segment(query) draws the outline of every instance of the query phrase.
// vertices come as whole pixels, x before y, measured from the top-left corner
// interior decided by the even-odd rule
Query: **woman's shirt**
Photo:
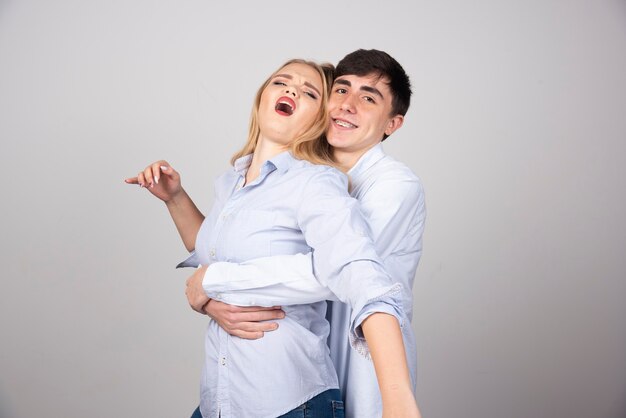
[[[368,227],[360,215],[357,202],[347,195],[347,178],[335,169],[298,160],[286,151],[265,162],[257,180],[241,188],[252,156],[242,157],[235,162],[234,168],[218,178],[215,184],[216,202],[198,232],[194,254],[184,264],[208,265],[216,261],[241,262],[259,257],[312,252],[315,273],[339,298],[354,308],[351,330],[352,338],[362,350],[367,349],[359,335],[359,324],[374,311],[388,312],[401,319],[399,289],[384,272],[368,233]],[[205,340],[205,362],[202,379],[200,408],[204,417],[275,417],[287,412],[327,389],[339,387],[326,342],[330,328],[325,318],[326,302],[312,304],[284,306],[286,317],[279,321],[279,328],[257,340],[246,340],[231,336],[217,325],[216,321],[210,321]]]

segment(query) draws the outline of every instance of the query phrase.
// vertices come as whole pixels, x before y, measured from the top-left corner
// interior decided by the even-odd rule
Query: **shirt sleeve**
[[[370,228],[379,255],[383,258],[387,270],[393,280],[402,284],[407,295],[404,300],[411,300],[412,286],[415,273],[422,251],[422,238],[426,215],[424,193],[422,186],[417,176],[394,172],[381,174],[360,201],[360,207],[364,217]],[[410,313],[410,306],[404,306],[405,310]]]
[[[386,272],[369,235],[369,229],[360,212],[358,202],[347,194],[347,178],[335,170],[329,169],[315,173],[303,189],[304,197],[297,213],[298,222],[308,244],[313,250],[313,262],[314,274],[322,284],[327,286],[342,302],[349,304],[352,308],[350,331],[350,340],[361,354],[368,355],[367,346],[361,337],[360,324],[370,314],[376,312],[386,312],[396,317],[402,327],[403,314],[401,296],[402,285],[394,282]],[[354,341],[362,341],[360,346],[355,345]]]
[[[191,267],[195,268],[199,267],[200,264],[199,259],[194,249],[187,258],[181,262],[176,266],[177,270],[179,268]]]
[[[283,255],[259,258],[240,263],[218,262],[209,265],[203,280],[203,288],[209,297],[230,304],[242,306],[278,306],[312,303],[324,300],[337,300],[336,296],[325,286],[321,284],[313,274],[312,267],[312,253],[306,254]]]

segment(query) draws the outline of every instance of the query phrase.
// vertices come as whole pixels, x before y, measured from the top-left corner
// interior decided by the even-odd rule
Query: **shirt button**
[[[221,365],[224,366],[226,365],[226,358],[224,357],[222,357],[220,363],[221,361]]]

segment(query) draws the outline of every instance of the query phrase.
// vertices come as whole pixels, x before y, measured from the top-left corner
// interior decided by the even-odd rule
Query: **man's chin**
[[[345,147],[349,139],[342,135],[336,133],[331,131],[327,132],[326,137],[329,144],[334,147]]]
[[[327,142],[334,148],[338,148],[340,149],[346,146],[346,142],[344,141],[342,141],[336,138],[332,138],[332,139],[327,137]]]

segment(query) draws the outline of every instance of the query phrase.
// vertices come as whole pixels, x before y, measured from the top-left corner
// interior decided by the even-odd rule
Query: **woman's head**
[[[326,106],[329,92],[333,77],[334,67],[329,64],[320,65],[309,61],[295,59],[287,62],[271,75],[263,84],[257,92],[253,106],[247,142],[243,149],[233,156],[233,161],[242,156],[254,152],[260,137],[285,145],[296,158],[305,159],[315,163],[331,163],[330,147],[322,137],[327,127],[327,117]]]

